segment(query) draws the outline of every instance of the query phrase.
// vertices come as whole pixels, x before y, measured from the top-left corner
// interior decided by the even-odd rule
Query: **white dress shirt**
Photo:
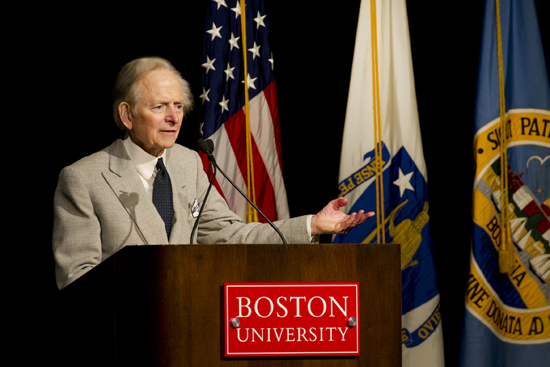
[[[132,162],[134,165],[141,179],[145,189],[148,194],[150,199],[152,200],[154,182],[157,171],[156,165],[159,157],[152,156],[136,144],[133,141],[129,136],[123,142]],[[166,149],[161,156],[166,165]]]

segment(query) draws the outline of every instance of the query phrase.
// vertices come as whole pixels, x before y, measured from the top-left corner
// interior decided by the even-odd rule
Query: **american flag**
[[[281,147],[278,106],[273,57],[268,41],[269,31],[269,19],[262,0],[247,0],[244,8],[239,0],[213,0],[208,7],[205,26],[203,62],[202,66],[203,78],[201,100],[201,134],[204,139],[212,139],[215,145],[214,156],[221,169],[239,186],[271,221],[290,217],[282,173]],[[248,204],[222,175],[217,175],[215,185],[228,203],[231,209],[245,220],[256,220],[247,218]],[[249,129],[247,128],[245,88],[245,82],[248,88]],[[205,154],[201,153],[206,172],[211,176],[212,170]],[[244,18],[246,22],[244,35],[242,24]],[[258,221],[264,221],[260,215]]]

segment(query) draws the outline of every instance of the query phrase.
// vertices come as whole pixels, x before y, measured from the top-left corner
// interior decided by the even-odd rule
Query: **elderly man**
[[[127,63],[120,72],[115,85],[114,117],[116,123],[128,133],[124,140],[117,140],[105,149],[80,160],[61,171],[54,199],[54,218],[53,249],[56,265],[56,281],[60,290],[126,245],[139,244],[188,244],[196,218],[196,206],[202,204],[209,183],[198,154],[176,143],[183,116],[192,108],[192,97],[188,84],[168,61],[160,58],[142,58]],[[280,241],[278,234],[266,224],[254,223],[245,224],[228,207],[221,195],[214,188],[207,200],[193,241],[206,244],[225,243],[275,243]],[[338,209],[347,203],[346,199],[340,198],[332,201],[316,215],[281,220],[274,223],[290,243],[307,243],[320,234],[345,233],[375,214],[361,212],[346,215]],[[164,202],[159,204],[162,193],[166,194]]]

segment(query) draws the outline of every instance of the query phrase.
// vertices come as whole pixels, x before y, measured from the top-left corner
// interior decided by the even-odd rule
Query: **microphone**
[[[217,165],[215,164],[213,165],[214,171],[208,187],[202,204],[200,207],[199,213],[194,224],[191,234],[190,239],[190,244],[193,244],[193,240],[194,234],[198,226],[199,221],[201,216],[209,194],[213,184],[217,171]],[[204,139],[199,139],[197,142],[200,148],[204,153],[208,154],[208,157],[211,162],[214,160],[213,154],[213,143],[210,139],[211,145],[206,143]]]
[[[193,234],[196,228],[206,202],[206,199],[210,190],[212,186],[215,175],[218,169],[222,174],[231,184],[253,207],[267,222],[277,233],[280,237],[284,245],[288,243],[280,231],[266,216],[247,196],[223,171],[218,165],[213,155],[214,147],[214,142],[210,139],[205,140],[201,138],[197,140],[197,143],[202,152],[208,155],[208,159],[212,164],[214,168],[214,173],[213,175],[202,205],[191,235],[191,241],[192,243]]]
[[[201,151],[208,155],[209,160],[213,160],[214,159],[212,155],[214,150],[214,145],[211,139],[205,140],[201,138],[197,140],[197,144],[198,144]]]

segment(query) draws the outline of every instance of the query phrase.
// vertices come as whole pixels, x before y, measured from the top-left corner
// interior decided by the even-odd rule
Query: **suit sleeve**
[[[277,233],[269,224],[259,223],[243,223],[241,218],[229,209],[225,200],[213,186],[203,211],[198,228],[198,234],[197,239],[198,243],[209,244],[223,243],[234,244],[271,244],[283,242]],[[299,217],[273,222],[283,234],[288,243],[294,244],[299,243],[310,243],[310,237],[307,230],[308,216]],[[195,153],[197,181],[197,192],[205,192],[209,184],[209,180],[204,170],[199,156]]]
[[[102,258],[101,241],[101,229],[99,220],[95,213],[90,196],[77,170],[69,166],[61,171],[54,197],[54,222],[52,246],[56,265],[56,281],[59,289],[63,288],[100,263]]]

